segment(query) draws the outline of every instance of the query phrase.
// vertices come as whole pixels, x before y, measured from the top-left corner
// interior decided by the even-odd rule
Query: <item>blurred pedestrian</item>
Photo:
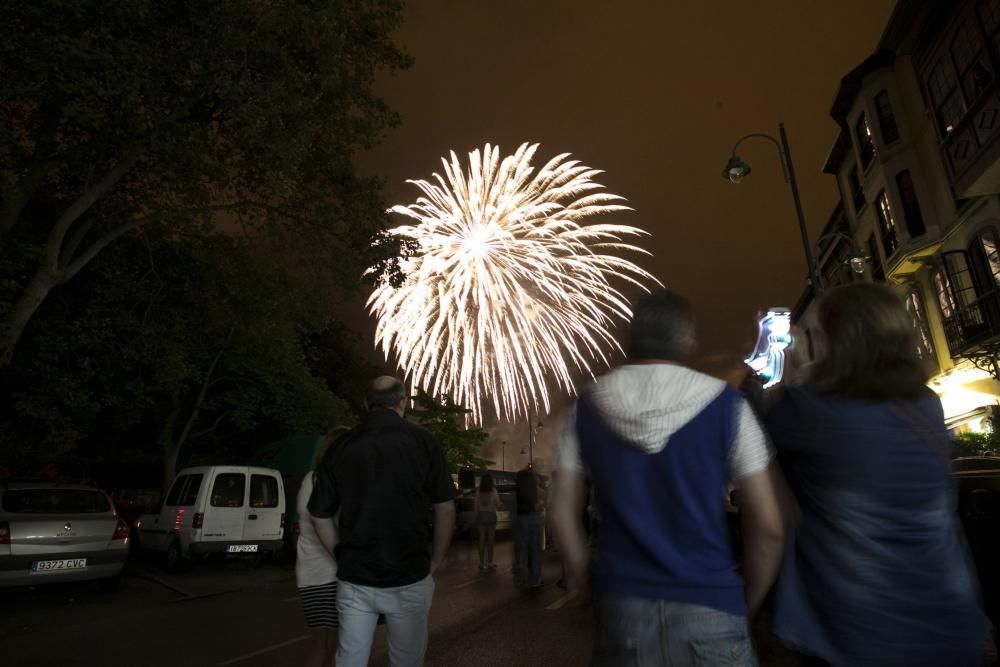
[[[977,602],[977,587],[956,512],[957,493],[950,475],[949,440],[939,399],[926,387],[927,375],[918,353],[911,316],[890,288],[864,283],[832,289],[817,303],[811,332],[816,358],[803,385],[786,388],[764,417],[801,510],[801,522],[775,587],[773,628],[777,636],[804,652],[834,665],[976,666],[989,625]]]
[[[479,555],[479,569],[484,572],[495,569],[496,566],[493,561],[495,536],[497,521],[497,513],[502,507],[498,492],[495,487],[491,475],[487,474],[482,475],[480,485],[475,494],[474,505],[474,512],[478,533]]]
[[[585,503],[585,475],[590,474],[602,523],[593,576],[597,622],[594,665],[733,665],[748,667],[757,664],[746,620],[759,609],[779,567],[784,538],[778,491],[780,477],[768,441],[752,409],[738,393],[723,382],[683,366],[695,344],[694,313],[686,300],[670,290],[659,290],[636,299],[630,329],[630,360],[602,377],[580,395],[559,441],[559,470],[555,480],[553,507],[556,529],[571,589],[586,587],[590,554],[580,519]],[[746,541],[745,581],[739,575],[725,519],[726,487],[731,480],[741,490]]]
[[[339,643],[336,659],[337,667],[362,667],[367,664],[379,613],[386,616],[390,664],[394,667],[422,666],[427,644],[427,620],[434,590],[433,574],[440,565],[451,541],[455,521],[454,488],[441,447],[429,432],[403,419],[408,396],[401,380],[383,375],[369,385],[366,402],[368,411],[361,424],[343,439],[332,457],[327,457],[318,472],[315,487],[307,508],[314,517],[328,520],[338,515],[337,537]],[[329,548],[332,537],[332,521],[325,521],[320,536]],[[428,516],[433,518],[433,532],[428,524]]]
[[[305,475],[298,493],[296,505],[299,516],[299,533],[296,546],[297,557],[295,567],[296,582],[303,607],[307,627],[310,631],[311,638],[305,663],[307,667],[331,667],[334,663],[337,646],[336,630],[338,623],[336,604],[337,580],[337,568],[333,553],[322,543],[313,524],[314,519],[308,509],[308,502],[313,490],[316,472],[331,446],[350,431],[345,427],[336,427],[327,434],[316,453],[314,469]],[[333,531],[332,544],[337,541]]]
[[[516,526],[519,552],[518,563],[528,571],[528,587],[532,592],[542,588],[541,569],[542,535],[544,526],[539,495],[539,479],[533,468],[533,464],[529,463],[525,468],[519,471],[516,476]]]

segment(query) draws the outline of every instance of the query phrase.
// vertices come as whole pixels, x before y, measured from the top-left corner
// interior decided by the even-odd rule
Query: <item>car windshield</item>
[[[111,510],[110,504],[106,496],[98,491],[75,489],[8,489],[3,495],[3,509],[9,513],[54,514],[104,513]]]

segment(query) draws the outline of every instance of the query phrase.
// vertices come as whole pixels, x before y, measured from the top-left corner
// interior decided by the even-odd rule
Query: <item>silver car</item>
[[[48,482],[20,482],[0,480],[0,587],[8,587],[72,581],[97,580],[103,588],[111,589],[116,586],[128,553],[129,529],[127,523],[118,516],[108,496],[103,492],[89,486]]]

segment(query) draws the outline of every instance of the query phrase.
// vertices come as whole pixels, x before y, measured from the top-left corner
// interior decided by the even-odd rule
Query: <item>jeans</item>
[[[527,567],[529,571],[529,586],[541,586],[541,555],[543,520],[539,514],[519,514],[516,519],[519,542],[519,564]]]
[[[594,667],[638,667],[668,665],[672,667],[757,667],[758,663],[749,635],[746,618],[699,605],[626,597],[606,597],[596,600],[597,630],[593,660]]]
[[[338,582],[337,606],[339,615],[339,646],[336,657],[336,667],[365,667],[368,663],[375,628],[380,614],[384,614],[388,632],[389,660],[392,667],[419,667],[423,664],[427,643],[427,619],[433,596],[434,582],[429,574],[425,579],[410,585],[392,588],[381,588],[362,586],[343,581]]]

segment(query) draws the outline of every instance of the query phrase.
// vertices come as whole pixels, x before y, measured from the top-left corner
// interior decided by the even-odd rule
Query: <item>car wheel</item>
[[[180,571],[184,565],[182,552],[180,546],[179,541],[175,539],[169,545],[164,557],[164,569],[168,572],[172,573]]]
[[[110,594],[115,592],[119,587],[121,583],[121,574],[119,574],[109,578],[101,579],[96,582],[98,592],[104,594]]]

